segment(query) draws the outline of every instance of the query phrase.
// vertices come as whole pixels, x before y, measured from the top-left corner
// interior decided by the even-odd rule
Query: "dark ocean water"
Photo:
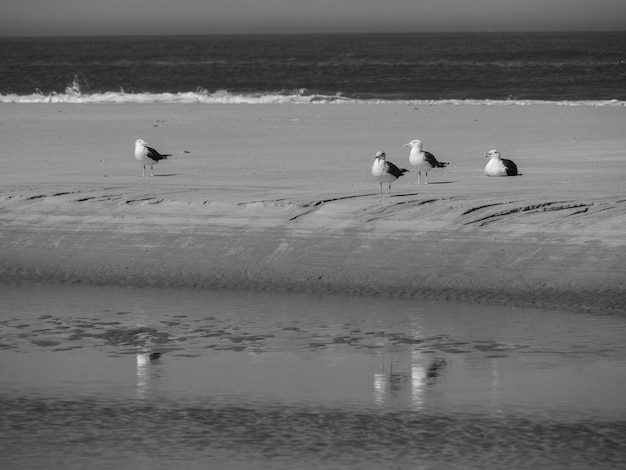
[[[0,101],[141,102],[255,102],[365,100],[416,100],[599,101],[626,101],[626,32],[598,33],[525,33],[317,35],[37,38],[0,38]]]

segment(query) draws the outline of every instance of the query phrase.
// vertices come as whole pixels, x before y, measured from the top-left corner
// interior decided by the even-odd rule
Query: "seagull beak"
[[[410,143],[407,143],[406,145],[405,143],[403,147],[409,147],[410,145]]]

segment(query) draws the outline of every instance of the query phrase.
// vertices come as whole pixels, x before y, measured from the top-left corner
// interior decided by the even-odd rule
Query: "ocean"
[[[232,35],[127,37],[0,38],[0,102],[207,103],[313,103],[415,101],[524,104],[547,101],[567,104],[626,105],[626,32],[579,33],[460,33],[313,35]]]

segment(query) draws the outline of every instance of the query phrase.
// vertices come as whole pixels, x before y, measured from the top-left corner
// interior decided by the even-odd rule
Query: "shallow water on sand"
[[[0,285],[2,308],[0,315],[0,469],[193,469],[424,468],[613,468],[626,466],[626,341],[626,317],[420,301],[228,291],[134,289],[51,285]]]

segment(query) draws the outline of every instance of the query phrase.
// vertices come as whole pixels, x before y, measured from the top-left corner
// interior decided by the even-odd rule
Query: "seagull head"
[[[386,160],[386,156],[385,152],[381,151],[377,151],[376,155],[375,156],[375,160],[378,159],[380,159],[384,161]]]
[[[422,145],[422,141],[418,139],[415,139],[410,142],[404,145],[404,147],[410,147],[414,148],[421,149]]]
[[[146,146],[147,144],[147,142],[142,139],[137,139],[135,143],[137,147],[138,146]]]
[[[494,158],[499,159],[501,156],[500,152],[497,150],[493,149],[485,153],[485,157],[488,158]]]

